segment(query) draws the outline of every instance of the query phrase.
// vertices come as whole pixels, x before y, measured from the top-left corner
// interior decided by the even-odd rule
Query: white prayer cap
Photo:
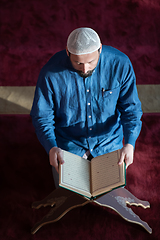
[[[78,55],[88,54],[93,52],[99,49],[101,45],[101,43],[100,39],[98,35],[93,29],[89,28],[78,28],[74,30],[70,33],[70,34],[67,41],[67,47],[69,52],[73,54]]]

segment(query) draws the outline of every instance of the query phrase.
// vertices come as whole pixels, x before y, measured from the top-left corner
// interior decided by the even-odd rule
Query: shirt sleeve
[[[135,147],[135,143],[139,135],[141,128],[142,124],[141,119],[142,114],[141,103],[138,97],[138,94],[136,84],[136,79],[132,65],[130,61],[125,65],[124,69],[123,78],[122,76],[123,81],[122,82],[120,94],[117,107],[121,114],[121,121],[123,128],[123,132],[124,136],[125,144],[129,143]]]
[[[55,134],[54,129],[55,129],[54,124],[55,123],[54,118],[54,109],[53,92],[51,87],[51,83],[44,77],[40,74],[37,84],[34,97],[33,104],[30,115],[31,115],[33,124],[34,127],[38,138],[40,142],[45,149],[48,154],[49,150],[53,147],[57,146]]]

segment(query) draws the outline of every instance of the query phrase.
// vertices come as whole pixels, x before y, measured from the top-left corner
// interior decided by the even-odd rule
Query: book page
[[[117,164],[119,160],[119,152],[118,150],[113,152],[105,154],[101,156],[95,157],[97,158],[92,159],[91,163],[92,185],[92,193],[99,192],[103,189],[104,193],[106,191],[108,191],[120,185],[121,185],[125,184],[124,179],[123,168],[124,170],[124,164],[123,164],[120,166]]]
[[[81,157],[71,153],[67,152],[68,151],[63,151],[65,164],[61,165],[61,173],[60,186],[62,186],[74,191],[79,192],[81,195],[83,190],[84,193],[83,193],[85,196],[85,192],[88,192],[90,196],[90,162],[87,160]]]

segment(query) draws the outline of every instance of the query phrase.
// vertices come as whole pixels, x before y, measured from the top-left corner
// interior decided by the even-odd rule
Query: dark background
[[[159,0],[92,0],[81,0],[40,0],[1,0],[0,5],[0,15],[1,21],[0,36],[1,71],[0,86],[32,86],[36,85],[38,75],[41,68],[52,55],[66,47],[66,41],[69,34],[72,30],[78,27],[90,27],[97,31],[103,44],[110,45],[117,48],[127,54],[133,63],[137,78],[137,84],[159,84],[160,80],[159,76],[160,72],[160,4]]]

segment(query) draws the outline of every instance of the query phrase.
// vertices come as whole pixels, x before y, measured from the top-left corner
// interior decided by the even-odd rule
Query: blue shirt
[[[141,104],[138,97],[136,86],[136,79],[132,65],[128,57],[118,50],[108,46],[103,46],[96,68],[91,76],[83,79],[72,66],[69,58],[64,50],[55,54],[42,69],[39,76],[36,88],[35,95],[31,112],[32,120],[36,131],[37,137],[48,153],[51,148],[56,146],[81,156],[89,149],[93,157],[122,148],[124,137],[125,144],[129,143],[135,146],[135,142],[141,130],[141,117],[142,115]]]

